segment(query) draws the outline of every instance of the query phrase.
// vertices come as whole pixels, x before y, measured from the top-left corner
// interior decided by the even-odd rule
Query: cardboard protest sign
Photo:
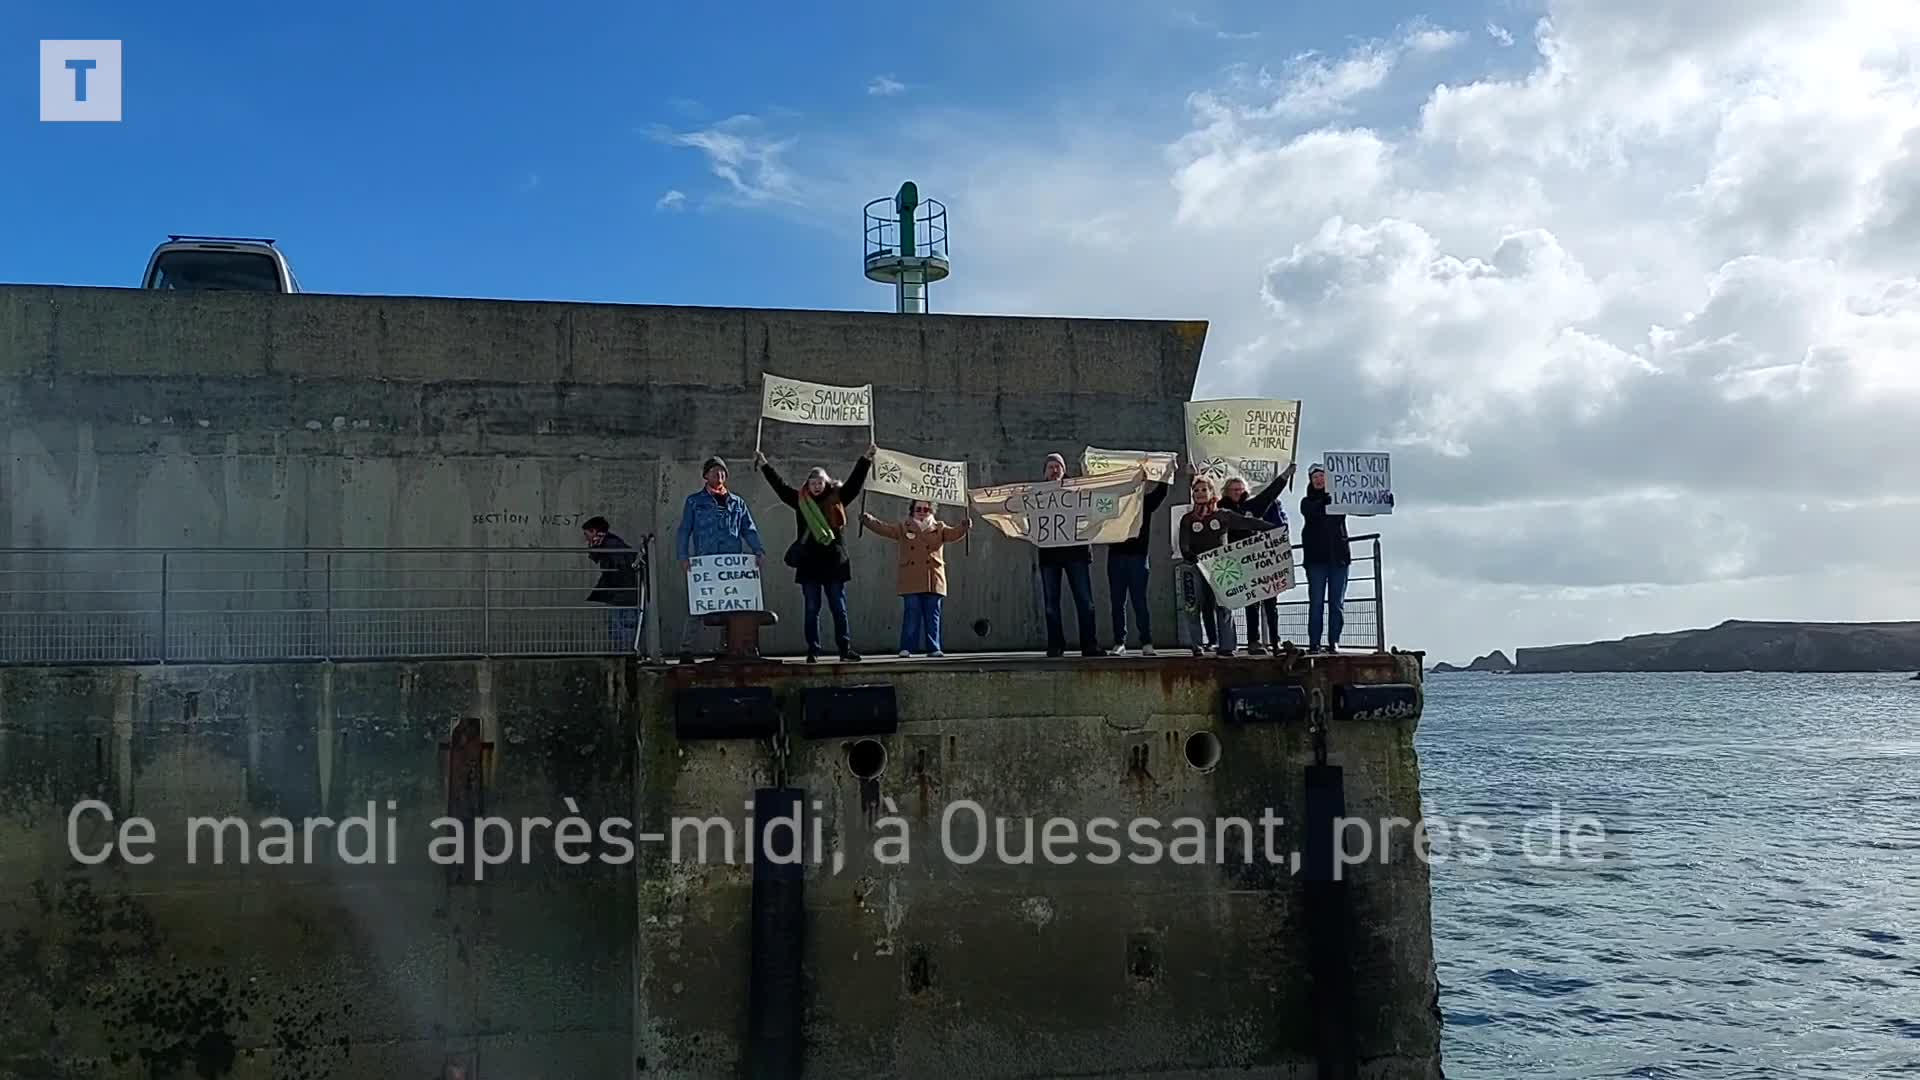
[[[1296,459],[1301,401],[1284,399],[1217,399],[1185,403],[1189,461],[1198,473],[1210,476],[1217,485],[1237,476],[1252,484],[1268,481],[1280,468]],[[1272,468],[1248,467],[1255,463],[1275,463]]]
[[[994,525],[1003,535],[1044,547],[1118,543],[1137,535],[1144,510],[1146,479],[1140,471],[987,487],[969,491],[971,509]]]
[[[1327,508],[1328,513],[1360,516],[1392,514],[1393,504],[1388,453],[1366,452],[1330,452],[1325,455],[1324,463],[1327,473],[1327,485],[1331,500]]]
[[[761,571],[753,554],[718,554],[691,558],[687,577],[687,588],[689,615],[702,615],[718,612],[764,610]]]
[[[1199,558],[1197,564],[1215,593],[1220,605],[1229,609],[1245,607],[1276,596],[1294,586],[1291,532],[1283,527],[1259,532],[1243,540],[1230,543]]]
[[[866,486],[867,490],[876,491],[911,500],[927,500],[938,504],[964,507],[968,505],[966,462],[922,458],[895,450],[881,449],[876,453]]]
[[[1144,467],[1150,483],[1169,483],[1174,476],[1178,457],[1177,453],[1131,450],[1109,450],[1088,446],[1082,454],[1082,470],[1087,476],[1114,471],[1130,471]]]

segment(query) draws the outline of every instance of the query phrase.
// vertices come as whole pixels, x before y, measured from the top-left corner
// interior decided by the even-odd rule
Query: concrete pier
[[[648,667],[630,661],[562,660],[0,669],[0,1003],[0,1075],[101,1077],[444,1076],[535,1078],[771,1075],[749,1047],[777,1045],[786,1008],[805,1075],[1437,1077],[1439,1049],[1426,874],[1409,827],[1392,832],[1385,854],[1345,868],[1331,924],[1307,874],[1264,860],[1263,811],[1276,814],[1275,850],[1309,853],[1307,767],[1340,766],[1349,817],[1419,821],[1418,653],[1305,659],[948,659],[853,666],[762,663]],[[722,856],[720,832],[670,829],[675,818],[726,818],[740,844],[756,790],[797,790],[827,855],[795,869],[800,931],[788,981],[754,948],[755,869]],[[498,864],[442,866],[432,860],[436,818],[509,820],[492,840],[575,810],[592,825],[570,835],[539,824]],[[84,864],[136,815],[152,821],[151,862]],[[1253,861],[1236,831],[1174,856],[1179,818],[1249,820]],[[340,824],[372,802],[373,863],[342,859]],[[336,823],[280,852],[264,819],[322,816]],[[1119,861],[1099,866],[1085,829],[1111,818]],[[631,819],[632,858],[605,841],[604,821]],[[907,841],[905,862],[881,861],[873,845],[896,828]],[[750,1024],[750,1003],[772,985],[772,1015]],[[982,834],[971,808],[1014,824]],[[187,828],[194,816],[247,821],[241,826]],[[369,838],[349,829],[345,855],[364,854]],[[1337,969],[1314,941],[1338,935]]]

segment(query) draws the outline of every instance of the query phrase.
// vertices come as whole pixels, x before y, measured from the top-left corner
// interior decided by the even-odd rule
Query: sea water
[[[1920,684],[1906,675],[1679,674],[1429,676],[1418,738],[1424,811],[1452,835],[1436,842],[1432,879],[1434,942],[1441,987],[1444,1068],[1450,1080],[1495,1080],[1920,1076]]]

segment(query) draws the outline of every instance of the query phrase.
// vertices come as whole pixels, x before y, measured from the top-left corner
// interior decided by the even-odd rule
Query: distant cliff
[[[1435,673],[1472,672],[1507,673],[1514,670],[1514,665],[1500,649],[1477,658],[1464,668],[1445,663],[1437,664],[1430,670]]]
[[[1751,622],[1730,620],[1712,628],[1633,636],[1613,641],[1519,649],[1515,655],[1515,671],[1522,674],[1578,672],[1723,672],[1746,671],[1793,672],[1845,672],[1912,671],[1920,667],[1920,622],[1840,623]]]

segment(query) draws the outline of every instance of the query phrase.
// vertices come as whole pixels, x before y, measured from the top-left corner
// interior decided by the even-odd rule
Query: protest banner
[[[875,456],[866,489],[911,500],[927,500],[937,504],[964,507],[968,506],[966,462],[922,458],[899,451],[879,449]]]
[[[850,387],[821,384],[786,378],[763,372],[763,398],[761,420],[756,432],[756,451],[761,449],[760,431],[765,419],[798,424],[833,426],[867,426],[871,440],[874,427],[871,384]]]
[[[1251,484],[1270,480],[1277,469],[1295,461],[1301,401],[1282,399],[1217,399],[1185,403],[1189,459],[1197,473],[1211,477],[1217,486],[1237,476]],[[1270,469],[1249,468],[1250,462],[1277,463]],[[1256,481],[1255,476],[1264,474],[1264,479]]]
[[[1146,479],[1142,470],[1127,473],[1116,472],[969,490],[970,508],[995,526],[1003,534],[1044,548],[1122,542],[1137,534],[1144,510]]]
[[[1220,605],[1230,609],[1242,608],[1276,596],[1294,586],[1291,536],[1288,529],[1282,527],[1263,531],[1243,540],[1230,543],[1198,558],[1197,565],[1215,593]]]
[[[1324,457],[1330,500],[1327,513],[1359,516],[1391,515],[1394,503],[1390,478],[1389,454],[1376,452],[1329,452]]]
[[[761,570],[753,554],[717,554],[692,558],[687,573],[688,614],[701,615],[719,612],[764,610]]]
[[[1082,457],[1082,472],[1087,475],[1096,475],[1106,472],[1145,469],[1150,483],[1168,483],[1174,478],[1178,457],[1178,453],[1130,450],[1108,450],[1089,446],[1084,449]]]

